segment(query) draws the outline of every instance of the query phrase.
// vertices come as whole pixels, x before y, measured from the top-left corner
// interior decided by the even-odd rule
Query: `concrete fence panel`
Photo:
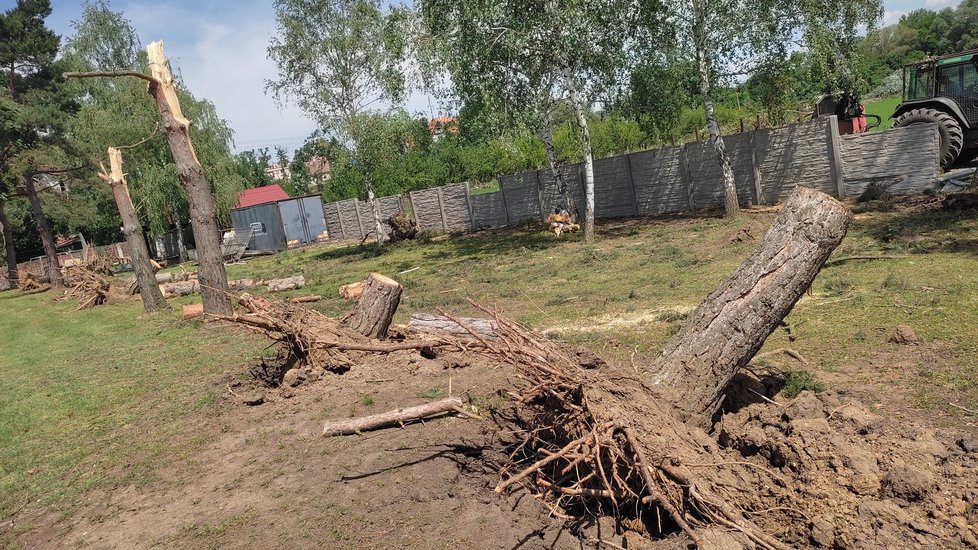
[[[537,179],[537,172],[533,171],[499,178],[501,192],[503,193],[508,212],[510,224],[518,224],[530,219],[542,220],[542,214],[540,205],[542,190]]]
[[[632,177],[630,163],[627,155],[594,160],[595,190],[595,218],[610,218],[637,216],[635,191],[632,182]]]
[[[482,229],[506,227],[509,223],[507,216],[506,206],[502,192],[497,191],[495,192],[471,196],[472,208],[472,227],[477,230]]]
[[[436,187],[419,191],[413,191],[410,193],[411,199],[419,229],[423,231],[432,231],[445,230],[446,226],[443,218],[438,189]]]
[[[456,231],[466,231],[472,229],[472,221],[469,206],[468,185],[465,183],[441,186],[441,204],[447,230]]]
[[[885,192],[897,194],[918,193],[934,187],[940,174],[939,132],[936,124],[916,124],[880,132],[843,136],[841,147],[846,196],[858,196],[871,184],[879,185]]]
[[[638,215],[654,216],[688,210],[688,195],[683,173],[681,151],[679,146],[632,153],[630,159],[636,196]]]

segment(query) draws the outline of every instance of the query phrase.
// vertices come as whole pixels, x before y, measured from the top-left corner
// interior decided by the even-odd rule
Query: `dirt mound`
[[[770,512],[758,512],[758,523],[774,522],[785,526],[781,539],[796,547],[859,548],[978,548],[978,470],[978,456],[958,443],[968,438],[959,434],[941,434],[917,424],[902,423],[878,415],[858,403],[844,400],[832,392],[816,395],[805,391],[781,408],[767,403],[752,405],[736,413],[724,416],[716,438],[722,446],[738,452],[747,460],[777,468],[785,483],[769,501]]]

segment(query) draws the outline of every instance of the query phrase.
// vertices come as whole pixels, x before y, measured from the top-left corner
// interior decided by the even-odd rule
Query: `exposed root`
[[[108,279],[112,273],[110,263],[103,258],[96,254],[91,254],[87,262],[79,265],[68,267],[63,270],[65,282],[68,287],[61,299],[72,299],[78,302],[77,310],[87,309],[104,304],[108,301],[108,294],[110,286]]]

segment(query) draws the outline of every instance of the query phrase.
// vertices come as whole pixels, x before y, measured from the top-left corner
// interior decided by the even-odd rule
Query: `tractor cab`
[[[893,114],[894,126],[904,126],[921,123],[937,123],[941,140],[942,167],[946,168],[958,161],[968,161],[978,156],[978,49],[940,57],[932,57],[904,67],[903,76],[903,101]]]

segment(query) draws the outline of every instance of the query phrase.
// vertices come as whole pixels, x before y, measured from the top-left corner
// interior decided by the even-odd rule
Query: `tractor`
[[[935,123],[939,126],[941,165],[945,170],[955,163],[969,162],[978,156],[978,67],[978,49],[939,57],[933,57],[905,66],[903,73],[903,99],[892,116],[895,128],[922,123]]]

